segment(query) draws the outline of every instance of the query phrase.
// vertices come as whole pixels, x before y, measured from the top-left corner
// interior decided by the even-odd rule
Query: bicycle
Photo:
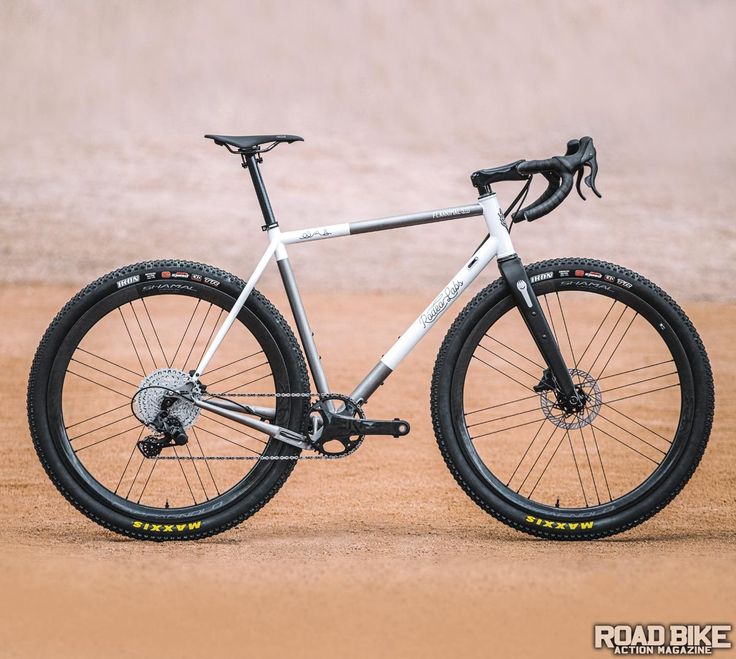
[[[259,510],[276,494],[300,459],[341,459],[354,453],[368,436],[404,437],[411,430],[408,420],[367,418],[364,408],[369,398],[495,257],[501,276],[473,297],[448,330],[435,362],[430,397],[434,432],[444,460],[459,485],[480,507],[512,528],[548,539],[577,540],[600,538],[632,528],[665,507],[686,484],[701,459],[711,429],[714,406],[713,379],[704,346],[687,316],[665,292],[643,277],[620,266],[584,258],[563,258],[523,266],[510,238],[512,226],[550,214],[575,187],[584,200],[581,181],[596,194],[597,154],[590,136],[568,142],[565,155],[478,170],[471,177],[478,203],[391,217],[282,232],[274,216],[259,166],[265,153],[279,145],[303,140],[296,135],[233,136],[205,135],[240,158],[251,179],[263,216],[268,246],[247,281],[208,265],[176,260],[149,261],[115,270],[82,289],[57,315],[42,338],[31,369],[28,390],[29,423],[36,451],[50,479],[74,507],[102,526],[135,539],[199,539],[231,528]],[[482,216],[488,234],[448,283],[348,395],[330,390],[287,252],[288,245]],[[255,287],[272,258],[277,264],[302,345],[278,310]],[[525,182],[516,198],[504,213],[491,186],[503,181]],[[538,199],[523,207],[535,174],[544,176],[548,187]]]

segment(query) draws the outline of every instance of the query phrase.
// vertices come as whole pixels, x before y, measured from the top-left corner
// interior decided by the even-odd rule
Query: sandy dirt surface
[[[74,291],[67,287],[4,286],[0,298],[3,381],[2,444],[5,457],[0,468],[0,575],[3,590],[0,635],[3,656],[141,656],[197,656],[228,653],[262,657],[311,656],[541,656],[592,657],[592,625],[596,622],[730,621],[736,612],[734,557],[734,398],[733,307],[711,303],[689,303],[685,308],[700,329],[714,365],[719,404],[710,447],[689,486],[666,510],[641,527],[609,540],[582,544],[559,544],[536,540],[506,528],[482,512],[458,489],[441,460],[429,422],[428,382],[442,331],[439,327],[370,402],[375,416],[403,415],[414,424],[409,439],[373,439],[346,461],[300,464],[279,495],[255,517],[226,534],[194,544],[149,544],[122,539],[86,520],[58,495],[41,469],[28,438],[24,406],[25,382],[35,342],[56,310]],[[370,295],[358,302],[346,296],[336,299],[344,313],[335,318],[327,298],[307,293],[306,300],[336,390],[348,389],[414,314],[416,296]],[[371,322],[350,320],[368,305]]]

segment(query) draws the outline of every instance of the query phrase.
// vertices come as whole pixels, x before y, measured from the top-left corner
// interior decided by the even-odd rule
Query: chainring
[[[356,418],[365,419],[365,414],[360,406],[348,396],[340,394],[331,393],[318,396],[319,400],[311,406],[306,416],[302,433],[310,440],[316,451],[325,456],[334,457],[345,457],[356,451],[364,440],[364,435],[337,436],[329,433],[330,429],[326,428],[328,418],[326,408],[328,401],[339,401],[343,407],[336,406],[340,414],[352,416]],[[330,450],[327,445],[337,442],[342,446],[342,450]]]

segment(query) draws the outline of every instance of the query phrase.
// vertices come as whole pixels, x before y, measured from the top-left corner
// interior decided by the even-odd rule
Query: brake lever
[[[580,197],[584,200],[586,200],[581,188],[581,184],[583,180],[588,187],[601,199],[602,196],[595,186],[595,180],[598,170],[596,155],[591,143],[591,148],[592,152],[587,157],[580,165],[577,170],[576,185],[576,189]],[[589,167],[590,173],[583,179],[585,166]]]
[[[581,189],[581,184],[583,176],[584,170],[584,165],[581,165],[577,171],[576,184],[576,188],[577,192],[582,199],[586,202],[586,198],[583,193]]]
[[[590,170],[590,174],[585,178],[585,182],[600,199],[602,196],[595,186],[595,179],[597,175],[598,168],[597,161],[594,156],[589,162],[585,163],[589,166]],[[581,170],[581,175],[582,177],[582,167]]]

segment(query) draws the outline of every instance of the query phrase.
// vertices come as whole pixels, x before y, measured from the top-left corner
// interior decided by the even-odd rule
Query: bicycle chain
[[[153,458],[157,460],[177,460],[208,461],[212,460],[265,461],[292,460],[333,460],[340,459],[350,456],[359,448],[363,441],[362,438],[351,450],[335,455],[328,454],[285,456],[193,456],[178,457],[168,456]],[[321,400],[337,398],[353,402],[349,397],[341,394],[329,393],[324,394],[307,392],[287,393],[231,393],[227,392],[221,393],[213,393],[205,392],[205,395],[215,398],[240,397],[250,397],[305,398]]]

